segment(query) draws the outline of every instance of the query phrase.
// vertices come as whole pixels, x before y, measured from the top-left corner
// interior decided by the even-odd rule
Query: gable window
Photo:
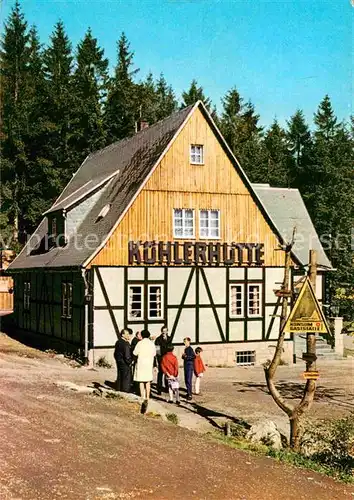
[[[200,238],[216,239],[220,238],[220,210],[200,210],[199,226]]]
[[[27,282],[24,282],[23,295],[24,306],[24,310],[28,311],[30,308],[31,287],[31,283],[29,281],[25,281]]]
[[[244,306],[243,308],[244,300],[244,284],[230,284],[230,317],[244,317]]]
[[[261,316],[261,285],[259,284],[249,284],[248,287],[248,315],[249,317],[256,316]]]
[[[174,238],[195,238],[194,221],[194,209],[174,209],[173,214],[174,220],[173,218],[174,226]]]
[[[190,160],[191,164],[204,164],[204,154],[203,145],[199,145],[193,144],[190,147]]]
[[[130,320],[141,319],[143,316],[143,285],[130,285],[128,288],[128,316]]]
[[[148,285],[148,319],[163,319],[163,285]]]
[[[70,319],[72,316],[72,283],[70,282],[62,282],[62,299],[61,316],[64,318]]]

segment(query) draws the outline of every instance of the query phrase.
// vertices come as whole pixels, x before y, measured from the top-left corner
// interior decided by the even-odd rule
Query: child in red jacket
[[[203,361],[201,357],[201,352],[203,351],[201,347],[197,347],[195,350],[194,369],[194,373],[196,378],[195,385],[195,394],[199,394],[200,392],[200,382],[204,372],[205,372],[205,367]]]
[[[162,358],[161,363],[161,369],[165,376],[167,380],[169,393],[169,403],[173,403],[173,397],[175,396],[177,406],[180,405],[179,389],[178,372],[178,361],[176,357],[173,352],[174,347],[171,345],[166,348],[167,351]]]

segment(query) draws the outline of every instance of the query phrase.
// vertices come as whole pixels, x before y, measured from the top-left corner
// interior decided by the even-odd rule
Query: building
[[[293,226],[297,226],[297,240],[291,257],[295,275],[308,263],[308,248],[317,248],[319,268],[317,292],[322,299],[323,273],[331,266],[322,248],[298,190],[272,188],[267,185],[251,185],[203,104],[199,102],[158,123],[88,156],[44,218],[26,246],[9,268],[15,283],[15,322],[18,328],[41,335],[52,346],[59,344],[68,351],[78,351],[93,362],[102,356],[111,357],[118,332],[126,325],[137,331],[147,327],[154,335],[167,323],[176,345],[181,347],[184,336],[190,336],[194,344],[203,345],[205,360],[211,364],[260,363],[271,357],[279,329],[279,305],[274,290],[279,288],[283,278],[284,252],[278,246],[291,237]],[[288,336],[284,354],[285,360],[292,361],[293,341]]]

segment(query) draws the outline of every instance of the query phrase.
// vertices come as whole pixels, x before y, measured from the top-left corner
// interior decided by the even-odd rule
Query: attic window
[[[190,147],[190,163],[193,164],[204,164],[204,154],[203,145],[192,144]]]
[[[97,222],[105,217],[109,211],[111,206],[112,205],[108,203],[102,208],[96,220],[96,222]]]

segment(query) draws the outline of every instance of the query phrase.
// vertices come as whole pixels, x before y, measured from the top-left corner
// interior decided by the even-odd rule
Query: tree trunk
[[[290,446],[294,451],[299,452],[300,450],[300,417],[297,413],[290,418]]]

